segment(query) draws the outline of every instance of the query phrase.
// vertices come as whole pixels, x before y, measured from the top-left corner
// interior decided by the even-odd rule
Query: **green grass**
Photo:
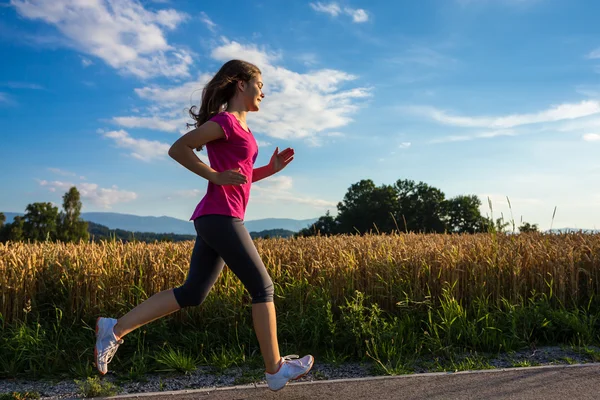
[[[600,362],[600,350],[585,346],[583,347],[574,347],[573,350],[584,356],[588,357],[594,362]]]
[[[161,349],[154,357],[157,362],[165,366],[166,368],[158,371],[174,371],[186,374],[196,370],[198,362],[198,358],[194,357],[190,354],[179,349],[176,350],[170,347],[165,349]]]
[[[79,388],[81,394],[84,398],[99,397],[104,397],[113,396],[117,394],[119,389],[116,385],[101,379],[97,376],[93,377],[90,377],[85,380],[75,380]]]
[[[38,399],[42,396],[37,392],[12,392],[10,393],[4,393],[0,394],[0,400],[21,400]]]
[[[476,356],[468,356],[462,359],[458,360],[451,360],[450,364],[451,366],[451,370],[456,372],[461,371],[486,370],[484,369],[494,369],[494,367],[490,364],[488,359],[484,357],[475,355]]]
[[[413,373],[419,365],[418,360],[431,359],[430,369],[443,371],[490,368],[489,362],[479,354],[497,354],[548,345],[572,346],[592,361],[600,361],[600,352],[591,348],[600,344],[600,304],[592,301],[584,307],[559,305],[548,296],[532,293],[530,297],[492,303],[483,298],[475,298],[468,304],[458,302],[452,295],[452,286],[448,286],[436,303],[429,301],[417,303],[406,301],[399,303],[396,310],[385,310],[362,293],[348,290],[346,303],[338,307],[332,306],[327,286],[310,287],[304,281],[277,286],[276,297],[279,342],[282,355],[312,353],[318,360],[335,363],[352,362],[372,362],[375,373],[391,375]],[[209,366],[219,374],[234,366],[264,368],[251,319],[251,305],[246,297],[241,304],[228,303],[226,293],[216,292],[199,308],[181,311],[178,316],[169,316],[128,334],[108,369],[121,380],[140,380],[150,372],[169,371],[180,373],[190,373],[200,366]],[[26,322],[0,325],[0,378],[14,377],[85,380],[98,374],[92,365],[94,340],[94,318],[84,321],[73,321],[57,312],[54,320],[40,320],[29,314]],[[457,354],[467,354],[467,358],[458,359]],[[530,366],[525,361],[517,366]]]
[[[521,360],[519,361],[515,361],[512,363],[512,367],[529,367],[538,366],[541,364],[538,362],[525,360]]]

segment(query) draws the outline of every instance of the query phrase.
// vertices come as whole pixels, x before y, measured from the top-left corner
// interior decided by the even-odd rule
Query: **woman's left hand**
[[[273,173],[277,173],[287,166],[293,159],[294,154],[294,150],[292,148],[288,148],[278,153],[278,147],[276,147],[275,151],[272,156],[268,165],[270,166]]]

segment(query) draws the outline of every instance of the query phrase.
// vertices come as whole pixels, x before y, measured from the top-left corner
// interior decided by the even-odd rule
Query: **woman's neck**
[[[237,119],[245,124],[246,122],[246,116],[248,112],[248,111],[244,104],[238,101],[235,100],[237,99],[232,99],[231,103],[227,105],[227,107],[226,111],[234,115]]]
[[[229,108],[228,107],[226,111],[233,115],[241,122],[246,123],[246,119],[247,111],[233,110]]]

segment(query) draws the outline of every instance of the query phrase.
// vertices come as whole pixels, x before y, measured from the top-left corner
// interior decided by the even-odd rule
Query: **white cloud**
[[[193,104],[198,104],[201,99],[202,89],[211,77],[209,74],[200,74],[196,80],[185,82],[179,86],[163,87],[155,85],[134,89],[135,93],[141,98],[149,101],[153,103],[144,114],[140,112],[140,107],[136,107],[132,112],[144,115],[113,117],[112,121],[121,126],[128,128],[145,128],[168,132],[176,132],[183,133],[189,130],[186,123],[193,123],[187,110]]]
[[[129,154],[133,157],[143,161],[150,161],[154,159],[162,159],[167,157],[170,146],[171,145],[157,141],[151,141],[144,139],[134,139],[125,130],[121,130],[117,131],[110,131],[102,134],[104,137],[113,139],[118,147],[125,148],[133,151]]]
[[[326,4],[319,2],[315,3],[310,3],[311,8],[316,11],[325,13],[335,17],[341,13],[341,9],[337,3],[332,3]]]
[[[272,144],[269,142],[264,141],[260,140],[257,140],[257,144],[259,148],[262,147],[270,146]]]
[[[310,67],[316,65],[318,62],[318,56],[314,53],[302,53],[300,54],[296,54],[295,58],[306,66]]]
[[[167,158],[169,149],[172,145],[158,141],[152,141],[144,139],[136,139],[131,137],[128,132],[119,129],[118,131],[98,132],[105,137],[113,140],[118,147],[131,150],[130,156],[142,161],[148,162],[151,161],[165,159]],[[204,163],[209,164],[208,156],[202,153],[195,153]]]
[[[309,3],[310,7],[315,11],[323,13],[328,14],[333,17],[336,17],[342,13],[342,9],[338,4],[334,2],[326,3],[317,2],[315,3]],[[345,7],[343,11],[346,14],[352,17],[353,22],[358,23],[362,23],[368,21],[369,17],[368,13],[363,9],[356,9],[348,7]]]
[[[148,11],[137,0],[98,0],[92,1],[70,0],[11,0],[11,5],[15,7],[20,15],[29,19],[40,19],[56,27],[67,39],[70,45],[85,53],[98,57],[114,68],[126,73],[132,74],[142,78],[147,78],[159,75],[174,77],[189,76],[188,69],[192,61],[191,53],[183,48],[169,45],[165,37],[165,30],[173,30],[189,17],[185,14],[172,9],[155,11]]]
[[[534,114],[516,114],[499,117],[485,117],[455,116],[433,107],[415,106],[403,107],[402,109],[418,115],[424,116],[446,125],[463,127],[498,128],[509,128],[523,125],[574,119],[580,118],[600,113],[600,102],[588,100],[573,104],[562,104]]]
[[[282,191],[291,189],[293,185],[293,180],[290,176],[278,175],[276,176],[272,176],[260,182],[260,187],[265,190],[271,190]]]
[[[589,53],[586,57],[586,58],[591,59],[600,59],[600,48],[597,48]]]
[[[365,10],[363,9],[359,9],[345,8],[345,10],[344,10],[348,15],[352,16],[353,22],[358,23],[367,22],[369,18],[369,16]]]
[[[58,190],[62,192],[67,192],[71,187],[75,186],[80,193],[83,204],[85,208],[87,201],[96,206],[108,209],[113,205],[120,203],[132,201],[136,199],[137,195],[135,192],[120,190],[114,185],[110,188],[101,188],[99,185],[91,183],[80,183],[76,184],[69,182],[40,180],[39,183],[42,186],[47,187],[49,191],[54,192]]]
[[[487,139],[502,136],[515,136],[519,133],[517,131],[509,129],[502,129],[504,130],[499,130],[482,132],[471,135],[452,135],[430,140],[429,143],[445,143],[450,142],[469,141],[479,139]]]
[[[203,22],[211,32],[215,32],[216,30],[217,24],[214,23],[208,16],[205,12],[201,12],[200,17],[201,22]]]
[[[257,113],[250,113],[248,118],[254,132],[280,139],[304,139],[310,144],[319,143],[319,136],[328,136],[330,130],[342,127],[352,122],[352,116],[360,106],[359,101],[371,95],[369,88],[357,87],[342,89],[343,85],[356,79],[356,76],[338,70],[328,69],[315,70],[305,73],[298,73],[277,65],[282,56],[274,52],[259,48],[254,45],[243,45],[237,42],[223,39],[223,43],[211,51],[211,57],[218,61],[225,61],[235,58],[254,62],[261,69],[266,97],[261,104],[261,111]],[[145,116],[123,116],[112,118],[116,123],[129,128],[142,127],[174,132],[178,129],[185,129],[185,122],[192,122],[184,111],[192,104],[199,105],[202,89],[211,77],[213,73],[203,73],[192,81],[185,82],[178,86],[160,86],[154,85],[135,89],[135,93],[141,98],[149,101],[151,106]]]
[[[399,146],[399,148],[404,149],[406,149],[410,147],[411,145],[411,143],[409,142],[402,142]]]
[[[590,117],[572,121],[567,121],[557,124],[556,130],[564,132],[587,131],[600,129],[600,117],[596,116]]]
[[[191,104],[194,98],[199,101],[201,98],[201,92],[206,83],[211,79],[211,75],[204,73],[206,74],[200,74],[196,80],[186,82],[179,86],[166,87],[155,86],[157,85],[141,88],[137,88],[133,91],[141,98],[165,105],[175,106],[179,106],[182,104]]]
[[[93,63],[90,59],[83,57],[81,57],[81,60],[83,67],[87,67],[93,64]]]
[[[588,133],[590,134],[584,134],[583,136],[583,140],[592,142],[593,141],[600,141],[600,134]]]
[[[266,66],[270,65],[281,59],[281,54],[270,52],[265,49],[260,49],[254,45],[244,45],[234,41],[230,41],[223,37],[222,40],[223,44],[213,49],[211,53],[212,58],[219,61],[227,61],[236,58],[240,58],[257,65],[261,70]]]
[[[340,90],[342,84],[355,80],[356,76],[338,70],[328,69],[317,70],[302,74],[297,73],[277,65],[273,57],[251,45],[243,46],[235,42],[228,42],[213,52],[213,57],[220,61],[238,57],[244,59],[258,59],[265,85],[266,96],[262,103],[260,112],[248,115],[255,130],[269,136],[282,139],[315,137],[323,131],[348,125],[352,120],[351,116],[358,108],[356,101],[370,96],[370,89],[362,87]]]

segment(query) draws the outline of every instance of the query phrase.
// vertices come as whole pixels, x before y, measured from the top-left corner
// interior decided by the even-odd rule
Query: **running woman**
[[[203,90],[201,105],[196,115],[194,106],[189,111],[195,121],[194,128],[178,139],[169,150],[170,157],[192,172],[208,180],[207,192],[191,216],[197,235],[186,280],[181,286],[157,293],[118,319],[98,317],[96,325],[95,363],[101,375],[106,374],[108,365],[127,334],[148,323],[186,307],[198,306],[204,301],[226,263],[241,281],[251,296],[253,324],[265,365],[265,376],[270,390],[280,390],[291,380],[298,379],[307,374],[313,366],[314,358],[310,355],[300,358],[296,355],[281,357],[278,346],[273,283],[243,222],[252,183],[268,177],[280,171],[293,160],[294,150],[289,148],[279,152],[277,147],[266,167],[253,168],[258,152],[257,143],[246,122],[247,112],[258,112],[264,95],[261,72],[257,66],[241,60],[231,60],[224,64]],[[207,148],[210,166],[202,162],[193,151],[201,151],[205,144]]]

